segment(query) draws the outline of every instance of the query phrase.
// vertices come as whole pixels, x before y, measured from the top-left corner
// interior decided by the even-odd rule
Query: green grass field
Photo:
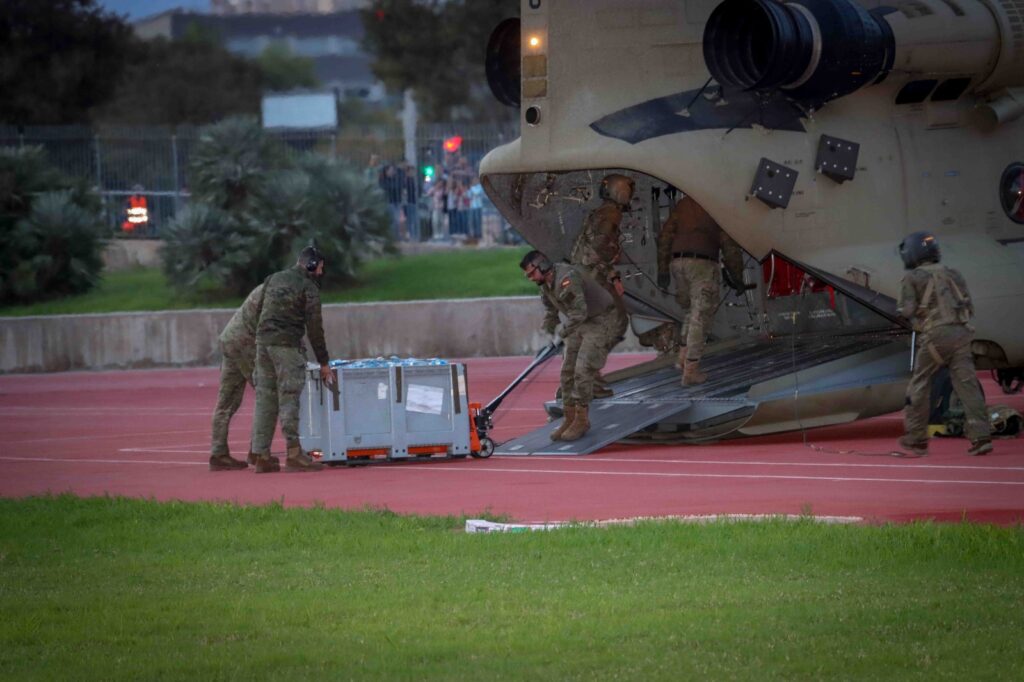
[[[973,525],[827,526],[808,522],[657,524],[607,529],[583,528],[520,534],[465,535],[461,519],[402,517],[379,511],[348,513],[323,509],[293,509],[60,497],[0,501],[0,676],[6,679],[265,679],[482,680],[893,679],[1024,680],[1024,529]]]
[[[322,298],[325,303],[422,300],[437,298],[465,298],[536,294],[536,287],[523,277],[518,262],[527,249],[499,248],[495,249],[464,249],[373,261],[365,265],[355,286],[341,290],[324,289]],[[219,307],[231,308],[240,305],[242,298],[228,298],[212,301],[199,301],[176,297],[160,269],[136,269],[105,274],[100,285],[90,293],[28,305],[0,307],[0,316],[18,316],[120,312]]]

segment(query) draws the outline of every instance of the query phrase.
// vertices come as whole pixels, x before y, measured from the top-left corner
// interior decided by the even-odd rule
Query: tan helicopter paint
[[[945,262],[962,271],[975,297],[977,338],[999,344],[1010,366],[1024,366],[1024,243],[1005,245],[997,240],[1024,240],[1024,225],[1012,223],[999,205],[998,186],[1002,172],[1011,162],[1024,162],[1024,118],[985,129],[972,116],[1002,88],[1024,86],[1024,31],[1011,34],[1008,13],[1024,18],[1024,0],[918,0],[883,4],[910,8],[889,16],[898,42],[897,63],[884,81],[828,103],[804,120],[807,133],[752,128],[703,130],[667,135],[633,144],[595,132],[589,124],[607,115],[645,101],[701,87],[709,77],[700,46],[704,21],[718,3],[708,0],[523,0],[521,7],[524,54],[543,53],[547,58],[546,96],[523,100],[522,108],[539,107],[539,125],[522,124],[522,138],[491,152],[480,165],[484,177],[497,174],[547,172],[617,168],[632,169],[674,185],[695,198],[749,253],[761,259],[773,251],[843,278],[866,278],[871,288],[895,299],[904,270],[895,249],[903,234],[926,228],[938,235]],[[787,209],[773,209],[747,196],[761,156],[799,171],[794,194]],[[861,144],[856,178],[840,185],[813,170],[819,137],[822,133]],[[972,76],[972,89],[957,101],[895,106],[895,95],[906,82],[933,76]],[[527,47],[530,36],[540,36],[538,48]],[[929,13],[914,17],[923,5]],[[867,9],[882,3],[862,2]]]

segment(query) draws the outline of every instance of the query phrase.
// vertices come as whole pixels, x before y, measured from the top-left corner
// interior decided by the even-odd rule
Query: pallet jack
[[[481,407],[481,403],[469,403],[469,409],[471,424],[470,437],[471,455],[476,458],[488,458],[494,453],[495,444],[488,434],[493,427],[492,416],[506,397],[524,381],[534,370],[559,353],[563,346],[562,338],[557,338],[539,351],[529,365],[500,393],[485,406]]]

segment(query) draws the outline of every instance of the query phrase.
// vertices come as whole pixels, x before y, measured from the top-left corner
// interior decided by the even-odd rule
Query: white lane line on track
[[[94,440],[139,437],[146,437],[156,435],[172,435],[198,433],[208,433],[209,429],[195,430],[180,430],[123,434],[106,434],[74,436],[6,441],[5,445],[16,445],[30,443],[57,442],[83,440]]]
[[[572,476],[605,476],[661,478],[699,478],[767,480],[821,481],[842,483],[847,482],[914,483],[933,485],[969,485],[1024,486],[1024,481],[1008,481],[919,479],[818,476],[688,473],[577,471],[551,469],[517,469],[485,468],[473,466],[458,466],[450,467],[428,466],[384,467],[367,467],[367,471],[387,472],[391,473],[416,471],[417,475],[422,472],[475,473],[550,474]],[[205,461],[87,459],[34,457],[0,457],[0,461],[41,462],[72,464],[159,464],[175,466],[209,466]]]
[[[117,451],[120,453],[150,453],[154,455],[210,455],[209,447],[205,450],[180,450],[166,449],[152,450],[147,447],[122,447]]]
[[[103,415],[124,416],[127,411],[133,416],[158,416],[162,415],[179,416],[208,416],[212,412],[208,410],[198,410],[194,409],[173,411],[159,408],[140,408],[129,405],[117,407],[91,407],[85,408],[63,407],[52,407],[48,408],[36,407],[12,407],[0,408],[0,416],[22,416],[26,414],[54,414],[78,416],[90,416]],[[246,414],[241,409],[237,414]]]
[[[764,461],[640,459],[626,458],[587,458],[551,457],[538,455],[529,457],[533,461],[556,462],[567,464],[599,464],[607,462],[634,464],[702,465],[789,467],[875,468],[890,469],[991,471],[1024,471],[1024,467],[954,465],[857,463],[776,462]],[[208,442],[164,446],[119,448],[117,452],[126,453],[179,454],[203,455],[208,453]],[[509,461],[523,461],[523,456],[506,456]],[[230,443],[234,447],[248,447],[246,442]],[[502,458],[502,454],[495,457]]]
[[[662,459],[606,458],[600,456],[587,459],[574,459],[564,456],[556,457],[537,455],[529,459],[549,461],[601,463],[605,462],[624,463],[643,463],[693,465],[739,465],[793,467],[839,467],[862,468],[909,468],[913,469],[1005,471],[1024,471],[1024,467],[1008,466],[946,465],[895,463],[886,464],[878,463],[794,462],[747,461],[739,460],[712,460]],[[502,458],[522,460],[523,455],[495,455]],[[896,462],[900,458],[892,457]]]
[[[40,457],[12,457],[2,456],[0,461],[40,462],[71,464],[152,464],[174,466],[208,466],[208,461],[159,460],[147,460],[87,459]]]
[[[210,446],[210,441],[205,441],[198,443],[188,443],[162,446],[135,447],[129,448],[119,448],[117,452],[134,453],[155,453],[159,454],[163,453],[184,454],[209,454]],[[234,442],[229,442],[229,446],[236,449],[233,451],[247,450],[249,442],[236,441]],[[180,448],[200,448],[186,450]]]

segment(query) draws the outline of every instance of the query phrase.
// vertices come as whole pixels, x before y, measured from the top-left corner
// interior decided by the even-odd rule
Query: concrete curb
[[[230,309],[199,310],[0,318],[0,373],[17,373],[215,365],[220,361],[217,337],[234,311]],[[494,357],[532,354],[549,340],[540,330],[544,312],[538,296],[384,303],[332,304],[323,306],[325,332],[331,358],[357,358],[393,355],[423,357]],[[641,349],[632,334],[616,351],[633,351]]]

